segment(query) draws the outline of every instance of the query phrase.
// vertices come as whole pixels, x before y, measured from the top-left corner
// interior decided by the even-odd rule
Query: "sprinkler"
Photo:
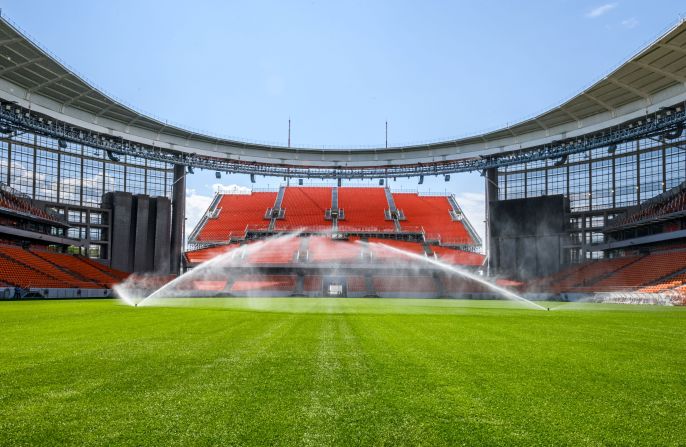
[[[547,311],[550,311],[550,309],[548,306],[547,309],[546,307]]]

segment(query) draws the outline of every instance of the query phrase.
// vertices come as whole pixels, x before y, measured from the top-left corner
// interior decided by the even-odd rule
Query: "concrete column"
[[[120,270],[129,272],[133,271],[132,256],[130,249],[132,245],[132,194],[124,192],[113,192],[105,195],[104,203],[111,211],[110,244],[111,244],[111,267]]]
[[[183,240],[184,236],[185,216],[185,197],[186,193],[185,178],[186,173],[184,165],[174,165],[174,183],[172,189],[172,212],[171,233],[170,256],[170,265],[171,273],[180,273],[181,263],[181,254],[184,244]]]
[[[155,199],[156,205],[155,210],[156,212],[154,238],[154,271],[157,273],[162,273],[166,274],[170,273],[170,249],[171,235],[170,231],[171,217],[171,203],[169,199],[165,197],[158,197]]]
[[[139,273],[148,272],[152,254],[148,252],[148,240],[153,236],[148,233],[149,222],[149,197],[145,195],[136,195],[134,198],[134,205],[136,218],[135,222],[134,243],[134,247],[133,251],[134,255],[133,263],[135,272]]]
[[[486,235],[486,251],[488,262],[487,264],[488,274],[492,274],[497,265],[497,240],[494,239],[491,234],[491,219],[496,218],[496,216],[491,216],[490,203],[498,200],[498,173],[497,168],[491,168],[484,171],[485,185],[486,194],[485,195]]]
[[[157,201],[155,197],[150,197],[148,201],[149,207],[148,213],[147,230],[148,237],[146,239],[146,250],[147,254],[146,265],[146,271],[151,272],[155,272],[155,250],[157,211]]]

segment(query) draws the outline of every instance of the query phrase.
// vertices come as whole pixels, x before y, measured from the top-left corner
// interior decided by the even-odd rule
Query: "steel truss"
[[[560,159],[561,165],[569,155],[649,137],[661,136],[668,139],[670,134],[679,134],[686,121],[686,111],[683,103],[649,114],[642,118],[629,121],[613,128],[576,138],[562,140],[531,148],[512,151],[501,154],[460,160],[423,163],[407,165],[355,167],[337,166],[325,167],[288,165],[280,163],[263,163],[224,159],[170,151],[138,144],[121,138],[77,128],[11,103],[3,103],[0,109],[0,133],[29,132],[64,141],[82,144],[108,152],[113,160],[117,153],[156,161],[221,172],[280,177],[334,179],[345,178],[358,179],[444,175],[456,173],[478,171],[549,159]]]

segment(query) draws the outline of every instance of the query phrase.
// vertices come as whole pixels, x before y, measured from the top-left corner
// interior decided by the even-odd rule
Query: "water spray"
[[[380,243],[370,243],[370,245],[375,245],[402,255],[410,257],[417,260],[429,263],[449,272],[454,273],[477,282],[486,287],[511,300],[519,301],[540,310],[546,310],[546,308],[525,298],[486,280],[472,273],[454,266],[446,264],[438,260],[420,255],[406,251]]]
[[[204,262],[157,289],[147,290],[144,283],[137,283],[135,277],[115,287],[116,293],[125,304],[135,307],[154,305],[159,298],[189,297],[196,296],[212,296],[207,290],[195,285],[195,281],[221,281],[225,284],[216,290],[215,296],[231,296],[231,284],[243,275],[256,277],[267,276],[258,260],[251,262],[251,257],[261,252],[267,253],[273,250],[283,250],[283,244],[293,244],[293,239],[301,235],[299,231],[290,234],[271,237],[249,244],[238,246],[226,246],[227,250]],[[404,271],[408,269],[426,269],[428,264],[444,271],[479,284],[493,291],[498,295],[512,301],[518,301],[536,309],[551,311],[549,307],[544,307],[493,283],[486,279],[464,269],[444,263],[438,260],[396,248],[382,243],[372,242],[363,242],[358,240],[353,243],[363,247],[377,247],[400,256],[389,258],[389,262],[397,264],[398,271]],[[341,262],[333,262],[327,266],[330,275],[345,276],[347,265]],[[263,291],[272,292],[269,288],[262,289],[258,288],[240,291],[252,297],[265,296]],[[301,253],[295,263],[310,263],[306,254]],[[311,244],[316,239],[310,238],[306,245],[312,250]],[[363,262],[368,267],[369,260],[361,258],[357,262]],[[389,269],[382,269],[379,274],[384,274]],[[314,269],[318,268],[317,264],[311,264]],[[367,249],[362,248],[361,253],[365,253]],[[410,260],[419,261],[420,265]]]

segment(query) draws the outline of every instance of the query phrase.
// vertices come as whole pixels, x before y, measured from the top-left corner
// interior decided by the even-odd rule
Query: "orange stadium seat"
[[[121,281],[126,280],[130,275],[130,273],[111,268],[85,256],[76,255],[77,258],[90,265],[100,270],[106,274],[115,278]]]
[[[205,242],[210,241],[228,241],[233,236],[243,237],[248,225],[263,226],[267,227],[270,221],[263,219],[267,209],[273,207],[277,196],[277,192],[254,192],[250,194],[223,194],[217,206],[219,213],[216,218],[209,218],[197,235],[197,240]]]
[[[30,288],[65,288],[64,282],[16,260],[0,255],[0,280],[7,284],[15,287]]]
[[[327,209],[331,208],[332,198],[332,188],[328,187],[286,187],[281,207],[285,210],[284,219],[280,219],[276,221],[276,228],[283,230],[296,230],[302,228],[308,228],[331,227],[331,222],[325,219],[325,213]]]
[[[309,238],[308,253],[308,262],[353,262],[361,260],[363,246],[353,241],[348,241],[344,240],[340,241],[333,240],[329,237],[323,236],[314,236]]]
[[[448,247],[434,246],[430,247],[437,256],[439,260],[448,264],[459,265],[480,266],[483,264],[485,257],[483,254],[453,249]]]
[[[412,253],[422,255],[426,254],[422,242],[414,242],[389,239],[369,238],[369,243],[376,243],[380,244]],[[375,257],[392,257],[394,254],[398,255],[395,251],[387,249],[383,249],[383,247],[376,247],[372,245],[372,251]]]
[[[628,265],[609,276],[599,281],[591,286],[595,291],[599,291],[629,289],[645,286],[669,275],[680,271],[686,269],[686,251],[681,250],[653,253],[640,259],[636,262]]]
[[[348,292],[359,293],[363,293],[367,291],[365,277],[357,275],[352,275],[347,277],[347,286]]]
[[[45,211],[31,204],[28,200],[11,193],[3,189],[0,189],[0,207],[24,213],[47,220],[58,221],[56,217],[49,214]]]
[[[89,263],[85,262],[79,257],[67,254],[54,253],[50,252],[34,251],[34,254],[54,264],[63,269],[74,271],[79,273],[79,275],[91,281],[95,282],[102,287],[111,287],[121,280],[112,274],[106,273],[99,268],[95,267]]]
[[[439,237],[443,243],[466,244],[474,243],[463,223],[459,221],[453,221],[450,215],[452,208],[446,196],[420,196],[414,193],[392,193],[397,208],[403,210],[406,220],[401,222],[401,227],[408,226],[421,226],[429,239]]]
[[[198,264],[212,259],[217,256],[239,248],[240,246],[237,244],[233,244],[229,245],[223,245],[211,247],[203,248],[186,252],[185,255],[187,260],[192,264]]]
[[[74,288],[99,288],[101,286],[95,282],[79,274],[78,270],[72,270],[64,269],[38,256],[32,252],[19,247],[1,246],[0,252],[6,256],[16,260],[49,276],[62,282],[61,287]]]
[[[242,275],[235,280],[231,288],[231,292],[245,292],[266,290],[269,291],[273,290],[275,291],[292,292],[295,287],[295,277],[292,275],[256,275],[248,274],[246,275]]]
[[[299,237],[290,238],[276,239],[267,243],[259,250],[248,253],[246,257],[246,262],[254,264],[289,264],[293,262],[299,250],[300,242]]]
[[[395,228],[394,222],[385,220],[385,210],[389,208],[384,188],[339,188],[338,193],[339,208],[344,209],[345,219],[338,221],[338,229],[341,231],[378,231],[393,232]]]
[[[304,277],[304,281],[303,288],[305,292],[321,292],[323,285],[322,281],[322,277],[318,275],[309,275]]]

